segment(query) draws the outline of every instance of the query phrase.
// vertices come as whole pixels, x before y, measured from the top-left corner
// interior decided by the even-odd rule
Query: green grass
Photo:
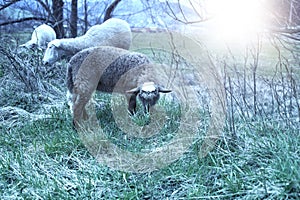
[[[10,64],[4,56],[0,57],[1,68],[3,73],[0,79],[4,86],[0,88],[1,95],[0,126],[0,199],[177,199],[300,199],[300,148],[299,126],[294,118],[280,118],[276,115],[267,117],[262,113],[254,117],[239,116],[238,111],[234,112],[234,127],[228,118],[221,136],[214,149],[202,160],[197,156],[202,143],[201,137],[206,133],[210,119],[210,110],[196,109],[192,112],[201,117],[201,122],[198,128],[197,138],[186,153],[173,163],[155,171],[144,173],[137,173],[115,170],[102,163],[98,162],[85,145],[72,125],[72,117],[68,108],[65,104],[64,94],[65,90],[64,82],[65,62],[50,69],[40,67],[40,59],[34,54],[23,58],[25,63],[36,68],[29,68],[42,84],[42,88],[37,87],[35,91],[28,91],[24,84],[20,84],[20,80],[11,75]],[[129,136],[120,129],[110,108],[111,102],[110,95],[96,95],[97,102],[104,102],[104,106],[98,106],[97,111],[99,123],[108,139],[122,149],[132,152],[141,152],[160,147],[172,140],[181,122],[182,107],[178,104],[166,101],[160,101],[157,109],[163,108],[166,112],[166,116],[163,126],[152,136],[144,139]],[[147,124],[153,122],[153,116],[144,115],[139,104],[138,109],[138,114],[130,119],[132,123],[141,128]],[[166,57],[170,51],[157,51],[154,56],[151,49],[138,44],[134,44],[140,51],[148,54],[151,58],[171,63]],[[23,109],[32,114],[42,114],[43,118],[33,119],[29,116],[19,114],[14,111],[7,112],[1,109],[8,106],[14,106]],[[124,100],[118,98],[115,106],[123,106]],[[138,43],[142,43],[146,38],[140,38]],[[43,71],[34,71],[41,68]]]
[[[133,43],[131,47],[132,50],[139,50],[144,48],[151,49],[163,49],[169,52],[173,52],[175,47],[180,51],[176,51],[187,60],[191,54],[195,58],[203,59],[202,55],[207,51],[211,52],[214,58],[219,61],[224,62],[220,65],[227,63],[231,67],[235,66],[235,70],[243,70],[246,66],[247,75],[251,75],[254,63],[253,58],[257,55],[259,56],[259,60],[257,68],[257,73],[264,76],[272,74],[276,72],[281,72],[282,69],[279,69],[279,59],[281,59],[281,63],[288,65],[299,66],[294,68],[295,73],[300,74],[299,65],[296,58],[298,54],[293,51],[292,46],[290,50],[282,48],[280,40],[272,39],[267,35],[261,35],[258,39],[253,41],[248,44],[240,44],[237,42],[232,41],[227,43],[215,38],[208,34],[208,35],[203,32],[194,31],[194,32],[182,34],[178,32],[168,33],[133,33]]]
[[[168,198],[175,199],[204,198],[229,199],[233,198],[244,199],[286,199],[299,198],[300,186],[300,157],[299,150],[300,140],[297,130],[283,130],[279,127],[266,130],[261,128],[262,122],[240,122],[240,131],[244,133],[234,141],[229,138],[227,134],[221,138],[215,150],[210,153],[206,158],[200,160],[197,156],[197,144],[194,144],[188,152],[176,162],[160,170],[149,173],[139,174],[116,171],[105,166],[95,160],[86,149],[71,126],[70,116],[64,111],[57,110],[52,112],[50,118],[27,123],[14,128],[1,127],[0,141],[1,145],[0,168],[0,199],[25,199],[29,198],[38,199],[71,199],[75,198],[82,199],[96,198],[113,199],[117,198],[124,199],[141,199],[145,198],[162,199]],[[256,128],[250,128],[253,124]]]
[[[179,104],[173,104],[166,102],[161,101],[157,104],[166,108],[166,119],[163,124],[153,124],[150,131],[151,135],[144,137],[126,135],[131,134],[119,128],[120,124],[117,124],[114,117],[115,117],[111,111],[111,104],[109,103],[106,104],[105,109],[100,109],[97,116],[99,120],[100,126],[106,134],[107,138],[112,142],[122,148],[126,150],[134,152],[139,152],[144,150],[142,149],[152,149],[161,146],[171,140],[174,136],[179,128],[180,120],[181,113]],[[153,121],[157,120],[154,115],[148,114],[144,114],[141,103],[138,101],[137,112],[134,116],[128,116],[134,125],[140,129],[148,125]],[[96,102],[109,102],[110,98],[110,95],[99,95]],[[119,105],[113,105],[116,106],[123,106],[126,100],[122,98],[123,101],[119,102]],[[125,109],[126,115],[128,114]]]

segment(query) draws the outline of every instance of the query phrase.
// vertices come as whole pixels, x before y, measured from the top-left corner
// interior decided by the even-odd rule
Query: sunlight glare
[[[218,35],[222,39],[227,41],[238,40],[248,40],[252,38],[259,32],[263,29],[263,25],[262,8],[261,0],[209,0],[208,3],[207,10],[214,18],[214,25]]]

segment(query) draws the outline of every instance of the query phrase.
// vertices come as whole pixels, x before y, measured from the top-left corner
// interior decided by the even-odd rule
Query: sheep
[[[68,59],[70,58],[78,52],[82,50],[90,47],[103,46],[112,46],[121,48],[129,50],[132,39],[132,35],[131,30],[129,25],[126,21],[116,18],[112,18],[99,25],[95,25],[90,28],[84,35],[74,38],[57,39],[50,42],[44,54],[43,62],[45,65],[54,63],[64,57]]]
[[[36,47],[44,49],[46,48],[48,43],[51,41],[56,39],[56,34],[52,27],[48,26],[50,25],[43,24],[35,28],[31,36],[31,40],[30,40],[24,44],[20,45],[20,47],[25,47],[29,49],[38,48]]]
[[[158,83],[167,79],[160,70],[161,68],[151,63],[148,57],[143,54],[114,47],[102,46],[83,50],[72,57],[68,64],[67,75],[67,87],[72,96],[73,110],[73,122],[76,127],[80,119],[88,119],[87,113],[85,107],[95,90],[102,92],[110,93],[114,92],[123,94],[126,96],[128,103],[128,110],[133,116],[136,112],[136,101],[137,96],[141,102],[145,113],[149,112],[149,108],[157,103],[161,93],[168,93],[172,91],[163,87],[163,86]]]

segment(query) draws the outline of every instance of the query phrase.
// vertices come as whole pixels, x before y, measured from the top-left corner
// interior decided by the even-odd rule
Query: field
[[[187,37],[162,33],[135,33],[132,49],[147,54],[156,62],[162,62],[173,66],[183,74],[182,82],[187,83],[195,92],[198,104],[178,104],[163,98],[159,103],[157,110],[163,109],[165,114],[150,117],[140,113],[124,122],[120,120],[114,110],[123,106],[124,101],[118,96],[96,94],[95,99],[99,104],[96,109],[101,135],[106,137],[107,142],[100,141],[92,143],[105,149],[108,141],[123,151],[130,152],[116,155],[95,152],[86,132],[76,132],[72,125],[72,117],[65,98],[65,80],[66,62],[62,61],[52,66],[44,67],[41,62],[42,51],[17,52],[16,47],[26,40],[22,37],[1,35],[0,60],[0,185],[0,199],[7,199],[300,199],[300,139],[299,135],[300,107],[300,67],[296,55],[278,44],[272,45],[268,40],[262,39],[242,51],[239,47],[220,49],[214,41],[208,45],[198,38]],[[161,157],[160,163],[150,163],[161,154],[156,153],[152,159],[130,163],[135,158],[154,149],[161,149],[173,141],[177,134],[184,138],[194,139],[184,153],[177,149],[170,148],[176,159],[171,162],[168,157]],[[210,151],[204,152],[205,136],[212,126],[216,132],[209,136],[218,136],[218,141]],[[133,125],[133,130],[141,133],[145,128],[154,135],[143,137],[126,132],[119,127],[123,124]],[[120,161],[111,163],[108,158],[112,160],[116,158]],[[212,92],[207,92],[207,88],[217,90]],[[181,133],[182,125],[187,129]],[[216,98],[212,95],[221,95]]]

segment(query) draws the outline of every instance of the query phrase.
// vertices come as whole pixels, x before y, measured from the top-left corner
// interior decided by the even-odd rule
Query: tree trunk
[[[77,8],[78,6],[78,0],[72,0],[71,4],[71,8],[70,25],[71,37],[77,37],[77,28],[78,12]]]
[[[86,33],[88,29],[88,9],[87,0],[84,0],[84,33]]]
[[[52,0],[52,4],[53,16],[55,24],[54,25],[54,29],[57,35],[57,38],[63,38],[64,36],[63,17],[63,7],[64,3],[63,0]]]

